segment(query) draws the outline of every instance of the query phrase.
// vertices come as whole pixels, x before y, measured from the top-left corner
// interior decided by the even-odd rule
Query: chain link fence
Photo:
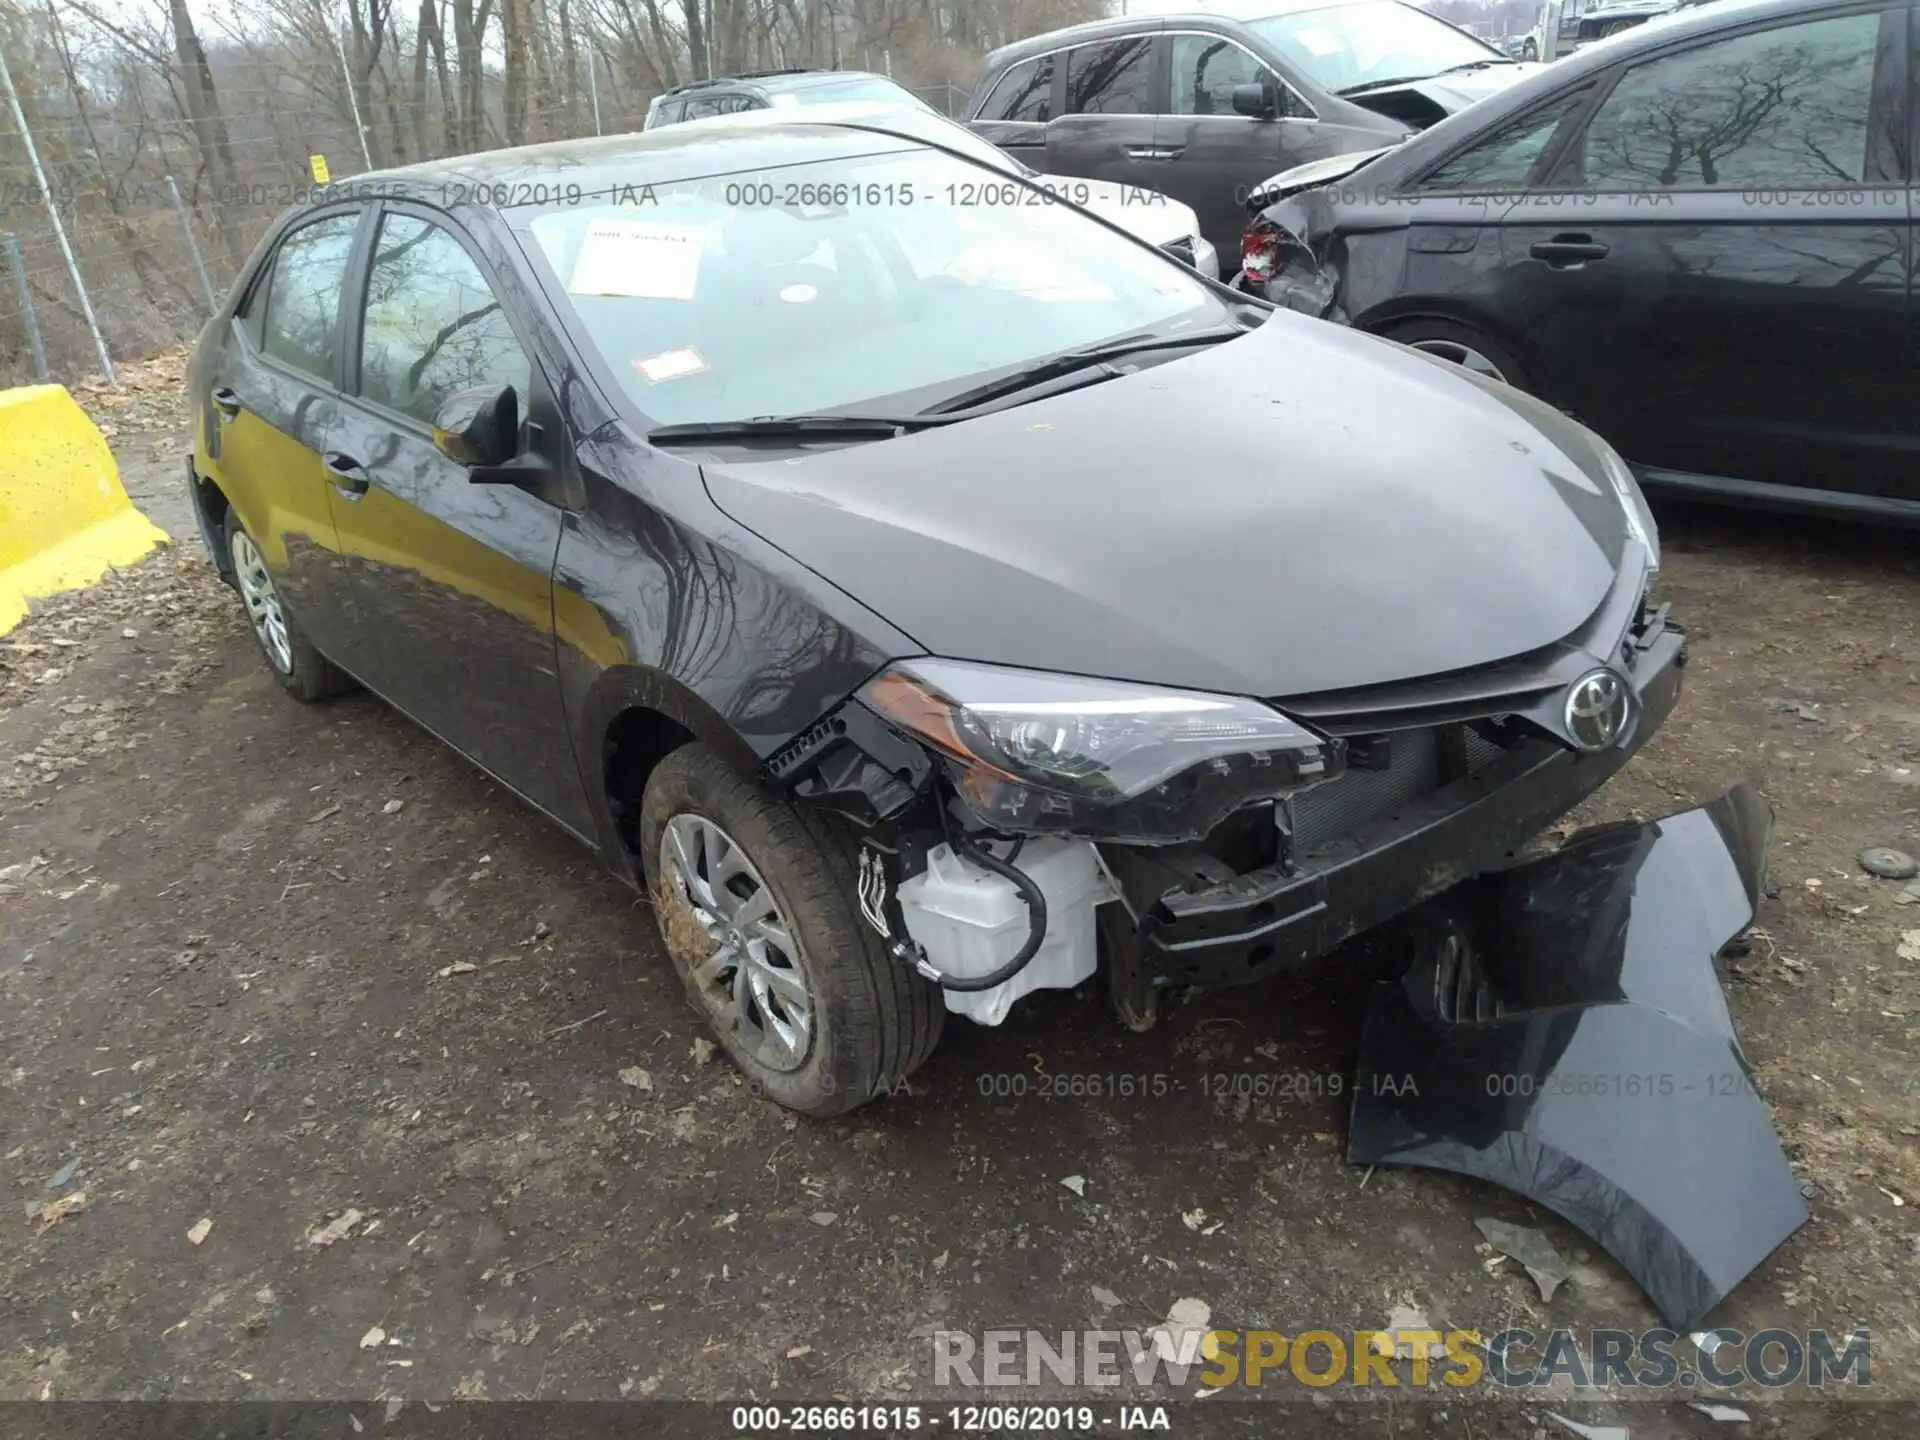
[[[655,87],[635,83],[632,67],[580,43],[515,98],[491,63],[476,64],[477,81],[416,53],[379,83],[353,70],[349,42],[322,33],[297,52],[283,42],[269,54],[217,50],[218,112],[210,119],[180,97],[192,72],[164,52],[138,54],[137,36],[77,63],[57,28],[9,32],[0,7],[0,52],[13,82],[0,102],[0,386],[75,377],[194,339],[272,218],[310,194],[318,175],[337,182],[376,169],[503,146],[639,130]],[[844,65],[884,70],[943,115],[957,116],[969,94],[965,85],[904,70],[896,54],[847,53]],[[948,50],[937,68],[970,75],[974,57]]]

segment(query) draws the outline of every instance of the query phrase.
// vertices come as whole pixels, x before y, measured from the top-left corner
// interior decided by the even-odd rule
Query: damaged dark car
[[[1323,161],[1273,177],[1251,198],[1236,284],[1281,306],[1383,335],[1532,393],[1579,418],[1624,453],[1647,488],[1714,503],[1845,515],[1908,526],[1920,524],[1920,372],[1914,352],[1915,209],[1909,162],[1914,9],[1905,3],[1859,6],[1840,0],[1752,0],[1696,6],[1605,41],[1390,150]]]
[[[246,606],[270,671],[301,700],[363,684],[457,748],[644,889],[691,1002],[763,1094],[799,1112],[837,1115],[894,1088],[932,1052],[949,1011],[992,1025],[1027,991],[1104,980],[1123,1019],[1147,1027],[1168,987],[1258,982],[1512,866],[1530,839],[1617,772],[1676,704],[1686,639],[1653,595],[1659,539],[1633,476],[1606,443],[1544,403],[1420,353],[1251,301],[1036,187],[1031,204],[969,204],[969,186],[1024,187],[1023,179],[882,127],[796,120],[717,135],[687,126],[386,173],[281,219],[195,352],[189,383],[199,411],[190,480],[206,543]],[[1684,906],[1633,912],[1636,955],[1700,949]],[[1429,1113],[1363,1118],[1381,1158],[1424,1163]],[[1687,855],[1655,866],[1682,901],[1713,840],[1696,832]],[[1601,978],[1582,976],[1581,1003],[1608,1002]],[[1533,936],[1513,965],[1554,964]]]

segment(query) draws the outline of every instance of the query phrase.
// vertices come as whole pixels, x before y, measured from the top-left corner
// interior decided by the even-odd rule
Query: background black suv
[[[671,89],[654,98],[649,107],[644,128],[750,110],[849,101],[878,101],[930,108],[914,94],[885,76],[862,71],[794,69],[749,72],[692,82]]]

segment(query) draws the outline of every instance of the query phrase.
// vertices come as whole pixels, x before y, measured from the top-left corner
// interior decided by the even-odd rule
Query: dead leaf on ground
[[[89,1200],[87,1192],[79,1191],[47,1202],[35,1212],[43,1232],[56,1224],[61,1220],[86,1208]]]
[[[306,1238],[306,1244],[318,1248],[327,1247],[348,1236],[364,1215],[356,1208],[350,1208],[329,1223],[310,1232]]]

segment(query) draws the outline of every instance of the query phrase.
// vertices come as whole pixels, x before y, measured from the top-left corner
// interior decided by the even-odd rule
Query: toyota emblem
[[[1563,713],[1568,737],[1581,749],[1587,751],[1603,750],[1619,742],[1625,736],[1632,713],[1633,699],[1629,687],[1617,673],[1609,669],[1596,669],[1578,678],[1569,687]]]

